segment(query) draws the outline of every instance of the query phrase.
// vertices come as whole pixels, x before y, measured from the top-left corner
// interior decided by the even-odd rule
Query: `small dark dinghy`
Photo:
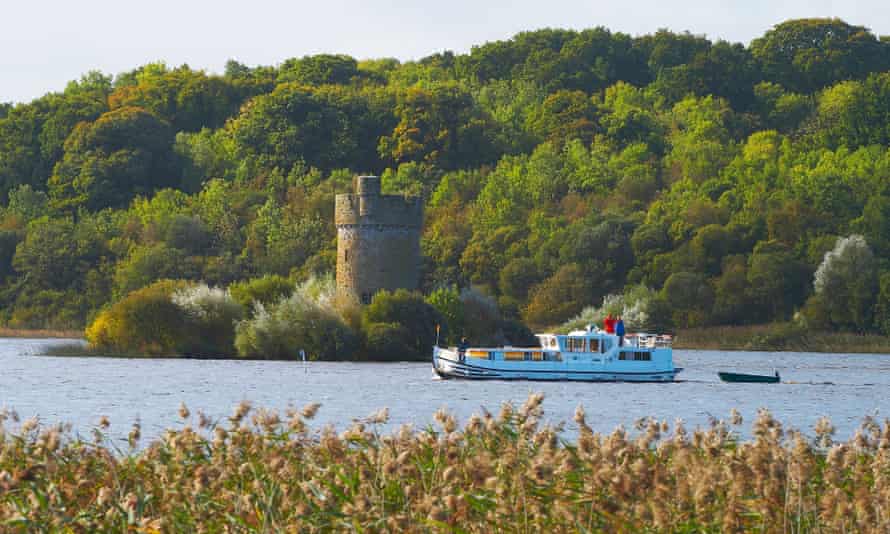
[[[773,375],[760,375],[725,372],[718,372],[718,375],[722,381],[736,383],[776,383],[780,382],[780,377],[778,371]]]

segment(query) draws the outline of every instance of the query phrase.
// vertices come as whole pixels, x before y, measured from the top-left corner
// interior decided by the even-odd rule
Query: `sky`
[[[718,0],[427,0],[317,0],[310,2],[295,0],[154,0],[145,3],[119,0],[0,0],[0,102],[27,102],[46,93],[63,90],[68,82],[93,69],[114,75],[160,59],[173,67],[185,63],[194,68],[221,73],[226,61],[233,58],[247,65],[277,65],[287,58],[319,53],[345,53],[358,59],[392,57],[408,61],[446,50],[462,53],[483,42],[509,38],[517,32],[548,27],[580,29],[599,26],[633,35],[642,35],[664,28],[747,44],[778,23],[791,18],[838,17],[852,24],[866,26],[879,35],[890,35],[890,3],[886,0],[752,0],[740,1]]]

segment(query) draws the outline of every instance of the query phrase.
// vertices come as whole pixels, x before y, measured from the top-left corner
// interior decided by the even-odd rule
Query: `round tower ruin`
[[[338,292],[367,304],[377,291],[403,288],[413,290],[418,288],[420,276],[420,236],[423,214],[423,206],[420,198],[397,195],[382,195],[379,176],[359,176],[354,179],[354,194],[337,194],[335,201],[335,221],[338,236],[336,278]]]

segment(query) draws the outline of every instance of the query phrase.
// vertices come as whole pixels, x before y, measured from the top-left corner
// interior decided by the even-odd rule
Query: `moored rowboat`
[[[722,381],[736,383],[776,383],[780,382],[780,377],[777,371],[774,375],[761,375],[725,372],[718,372],[718,375]]]

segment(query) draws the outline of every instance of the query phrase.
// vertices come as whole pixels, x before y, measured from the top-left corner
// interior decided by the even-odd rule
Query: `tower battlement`
[[[378,290],[393,290],[401,288],[412,290],[418,288],[420,275],[420,250],[419,243],[423,217],[423,206],[421,198],[396,195],[382,195],[379,176],[357,176],[354,181],[354,193],[337,195],[335,199],[335,222],[338,234],[337,267],[336,275],[338,291],[367,303]]]

